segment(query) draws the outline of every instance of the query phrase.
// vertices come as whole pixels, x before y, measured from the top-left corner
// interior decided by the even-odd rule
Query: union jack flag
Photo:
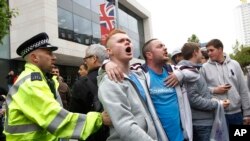
[[[100,5],[100,19],[101,35],[102,44],[106,44],[105,43],[104,41],[106,37],[109,33],[109,32],[115,28],[115,7],[112,2],[107,2],[105,3]]]

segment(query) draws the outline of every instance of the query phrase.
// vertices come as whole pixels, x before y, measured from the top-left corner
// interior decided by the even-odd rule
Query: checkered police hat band
[[[47,43],[48,43],[49,39],[43,39],[45,40],[41,40],[33,44],[25,49],[21,52],[21,56],[23,56],[30,52],[43,45]]]

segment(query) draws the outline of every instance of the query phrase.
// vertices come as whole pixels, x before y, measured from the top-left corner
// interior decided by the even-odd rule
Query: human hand
[[[14,75],[14,71],[12,70],[7,74],[10,75]]]
[[[229,84],[222,84],[224,85],[220,85],[214,88],[214,93],[219,94],[224,94],[228,92],[229,89],[230,91],[231,85]]]
[[[103,124],[107,126],[111,126],[112,124],[112,123],[111,119],[106,111],[103,111],[102,114],[102,118]]]
[[[105,69],[110,80],[117,82],[120,81],[118,82],[123,82],[121,81],[125,78],[124,77],[123,73],[119,66],[115,63],[111,61],[107,63],[106,62],[104,69],[105,67]]]
[[[243,125],[250,125],[250,116],[246,116],[248,117],[244,117],[243,120]]]
[[[226,100],[222,100],[223,107],[226,108],[229,106],[230,102],[230,100],[228,99],[224,99]]]
[[[6,110],[4,109],[0,109],[0,116],[3,116],[4,115]]]
[[[169,75],[164,81],[165,85],[169,87],[176,87],[174,86],[178,85],[179,81],[174,73],[170,72],[169,71]]]

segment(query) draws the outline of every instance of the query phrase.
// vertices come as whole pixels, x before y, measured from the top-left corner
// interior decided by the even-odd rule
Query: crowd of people
[[[95,44],[89,46],[78,71],[80,77],[71,88],[65,83],[56,64],[56,57],[53,52],[59,48],[50,44],[48,35],[44,33],[37,34],[20,45],[17,49],[17,53],[26,61],[25,70],[14,79],[14,72],[10,71],[7,77],[9,90],[8,95],[3,97],[5,105],[0,115],[5,115],[4,133],[7,140],[57,140],[64,141],[70,139],[93,141],[117,141],[121,140],[128,141],[208,141],[212,140],[223,141],[229,141],[228,126],[233,125],[250,125],[250,97],[249,88],[245,79],[239,63],[223,52],[223,43],[218,39],[213,39],[208,42],[205,48],[201,48],[199,43],[185,43],[182,48],[173,52],[169,59],[167,48],[161,40],[154,38],[147,41],[142,48],[142,54],[145,60],[145,64],[129,64],[133,56],[133,45],[127,33],[116,28],[107,36],[105,45]],[[224,126],[214,126],[218,119]],[[216,136],[218,129],[223,136]],[[171,58],[172,64],[168,63]]]

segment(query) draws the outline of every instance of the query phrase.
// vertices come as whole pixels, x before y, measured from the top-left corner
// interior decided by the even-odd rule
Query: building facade
[[[236,22],[237,40],[244,45],[245,45],[249,46],[250,44],[250,3],[244,2],[236,8],[235,13],[236,20],[235,20]]]
[[[70,86],[75,81],[77,74],[78,66],[82,63],[82,59],[85,55],[85,51],[91,43],[99,43],[101,37],[99,21],[99,5],[107,1],[105,0],[9,0],[9,7],[18,9],[19,15],[12,20],[12,25],[10,28],[10,35],[4,39],[4,43],[3,47],[0,47],[0,65],[6,69],[1,72],[0,73],[2,77],[6,75],[10,69],[20,72],[22,71],[24,63],[22,59],[16,53],[17,47],[24,41],[41,32],[46,32],[49,36],[51,45],[52,44],[60,48],[54,53],[57,57],[57,63],[60,69],[61,74]],[[118,28],[125,30],[131,38],[134,45],[134,54],[135,58],[140,58],[141,55],[140,50],[144,42],[152,37],[151,22],[150,14],[147,10],[134,0],[119,0],[118,3]],[[0,82],[4,82],[3,78],[0,78]],[[0,84],[1,86],[6,84]]]

